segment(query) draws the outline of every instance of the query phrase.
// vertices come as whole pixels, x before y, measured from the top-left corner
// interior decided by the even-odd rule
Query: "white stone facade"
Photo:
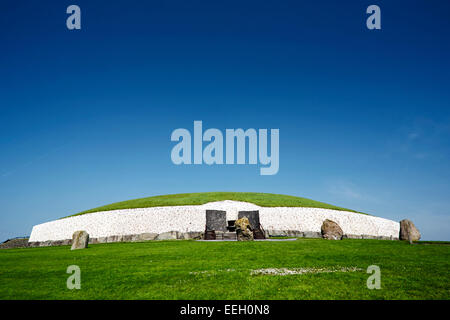
[[[316,208],[290,207],[262,207],[249,203],[225,200],[227,201],[211,202],[203,205],[193,206],[182,206],[158,207],[118,210],[90,213],[47,222],[33,227],[29,242],[53,241],[71,239],[74,232],[80,230],[86,230],[91,238],[149,233],[162,233],[171,231],[186,232],[204,232],[206,220],[205,209],[223,210],[227,212],[227,220],[237,220],[238,211],[260,210],[260,223],[265,230],[285,230],[305,232],[320,232],[322,223],[326,218],[338,223],[346,235],[399,238],[399,223],[394,221],[373,216],[350,212]]]

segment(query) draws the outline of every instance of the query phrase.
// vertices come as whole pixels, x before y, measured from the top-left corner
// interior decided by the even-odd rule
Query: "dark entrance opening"
[[[228,224],[227,229],[229,232],[235,232],[236,230],[235,224],[235,220],[228,220]]]

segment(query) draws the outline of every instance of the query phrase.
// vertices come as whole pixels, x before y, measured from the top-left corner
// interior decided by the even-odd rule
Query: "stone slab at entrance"
[[[216,210],[206,210],[206,231],[217,231],[226,232],[227,228],[226,211]]]
[[[250,226],[253,231],[254,237],[254,239],[265,239],[264,231],[263,230],[260,223],[259,211],[257,210],[255,211],[239,211],[238,214],[238,218],[247,217],[250,223]]]
[[[257,210],[255,211],[239,211],[238,214],[238,218],[240,219],[244,217],[247,217],[250,223],[250,226],[253,230],[258,229],[260,228],[260,224],[259,211]]]

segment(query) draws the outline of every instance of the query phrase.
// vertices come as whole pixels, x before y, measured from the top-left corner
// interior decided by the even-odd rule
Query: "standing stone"
[[[252,241],[254,240],[253,233],[251,228],[250,223],[247,217],[243,217],[235,221],[236,233],[238,242],[239,241]]]
[[[85,231],[75,231],[72,238],[72,245],[71,250],[84,249],[88,247],[89,239],[89,234]]]
[[[416,241],[420,240],[421,236],[420,232],[419,231],[415,226],[411,220],[405,219],[401,221],[400,222],[400,232],[399,236],[400,240],[407,240],[411,243],[413,242],[411,241]]]
[[[343,232],[340,226],[335,222],[331,220],[327,219],[323,222],[323,223],[321,227],[321,232],[322,236],[324,239],[335,240],[341,240],[343,236]]]

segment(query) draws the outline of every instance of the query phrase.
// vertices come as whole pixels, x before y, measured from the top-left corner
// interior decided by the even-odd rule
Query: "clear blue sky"
[[[307,197],[398,221],[404,218],[412,218],[427,240],[450,240],[450,79],[450,1],[247,1],[21,1],[5,0],[0,3],[0,151],[0,240],[29,234],[33,225],[108,203],[158,194],[211,191],[247,191],[280,193]],[[257,165],[175,166],[170,159],[170,133],[177,128],[192,128],[194,120],[202,120],[204,128],[280,128],[280,170],[276,176],[260,176]],[[82,12],[82,30],[69,32],[66,27],[66,7],[71,4],[80,5]],[[381,6],[382,30],[370,31],[366,28],[366,7],[372,4]]]

